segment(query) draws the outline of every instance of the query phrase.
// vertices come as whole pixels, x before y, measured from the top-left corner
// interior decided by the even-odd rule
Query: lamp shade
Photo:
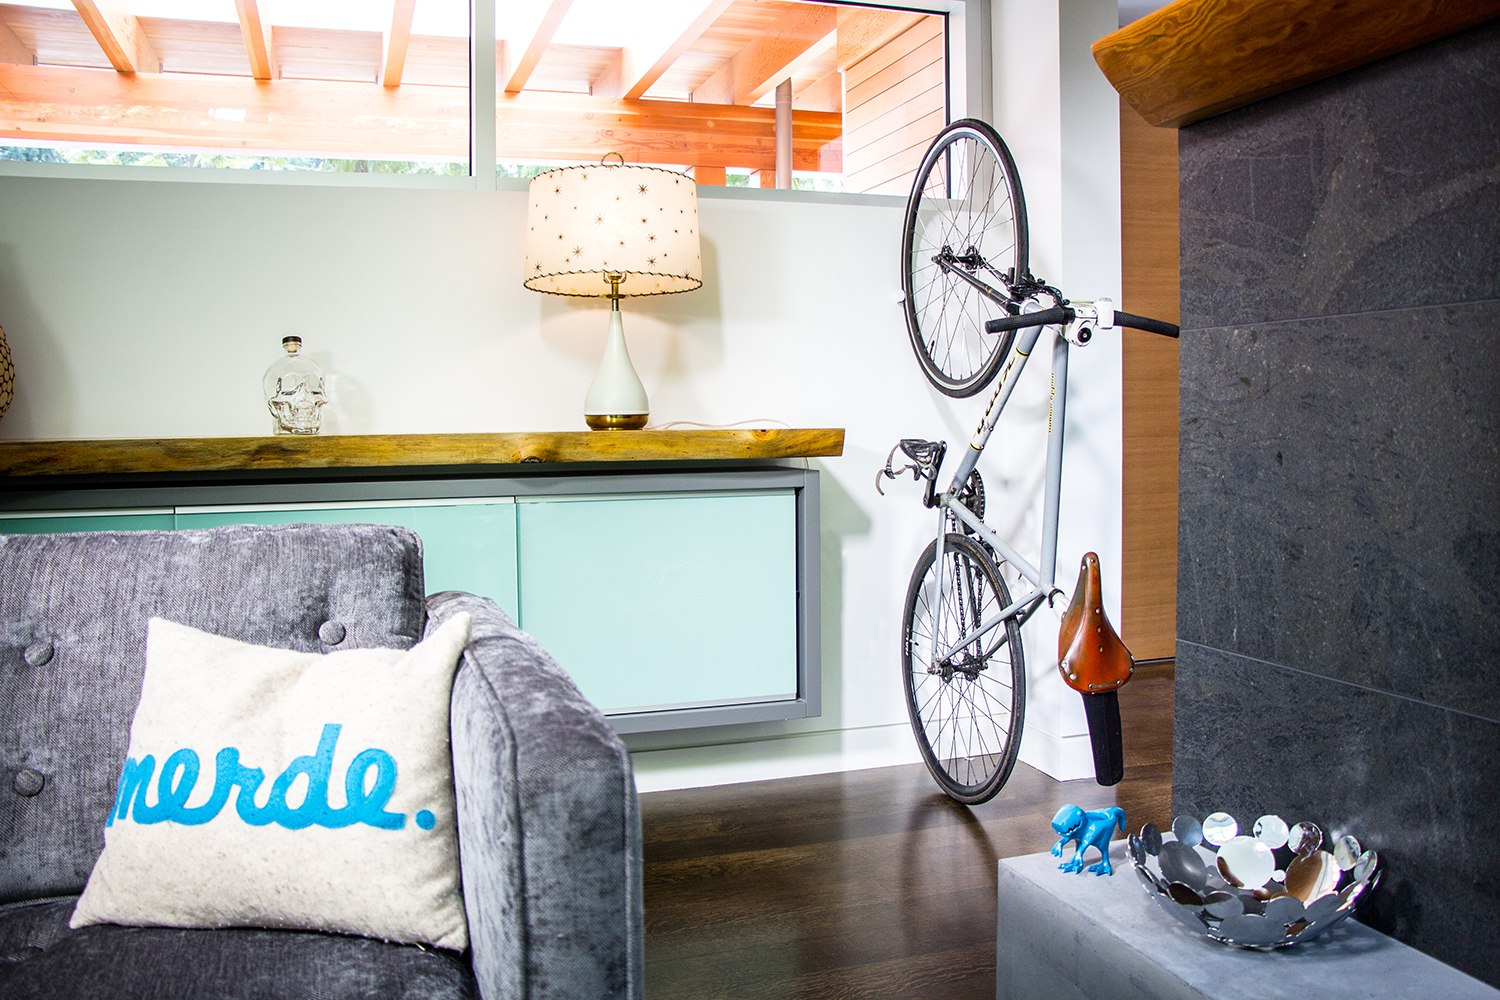
[[[695,182],[686,175],[660,168],[617,164],[596,164],[555,169],[538,175],[530,183],[524,285],[533,291],[572,296],[610,296],[611,288],[605,274],[623,275],[620,296],[664,294],[690,291],[702,285]]]

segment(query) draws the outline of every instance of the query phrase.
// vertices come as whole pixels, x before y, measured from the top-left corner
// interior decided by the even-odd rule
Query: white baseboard
[[[905,724],[782,736],[774,738],[672,749],[634,751],[631,755],[638,792],[646,792],[699,787],[856,770],[920,762],[920,757],[909,727]]]
[[[904,724],[839,731],[821,732],[683,748],[633,751],[631,755],[638,791],[645,792],[701,787],[918,763],[921,759],[908,726]],[[1058,781],[1094,777],[1091,746],[1087,735],[1064,737],[1033,727],[1025,728],[1018,759]]]
[[[1059,781],[1095,777],[1090,737],[1086,734],[1065,737],[1028,725],[1024,730],[1018,759]]]

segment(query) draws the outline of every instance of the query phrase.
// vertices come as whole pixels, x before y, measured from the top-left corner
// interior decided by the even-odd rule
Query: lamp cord
[[[650,430],[666,430],[683,427],[690,427],[702,429],[732,429],[750,425],[757,429],[769,429],[773,426],[780,429],[790,429],[790,425],[782,421],[759,418],[736,421],[728,424],[710,424],[687,421],[674,421],[662,424],[649,424],[643,429]]]

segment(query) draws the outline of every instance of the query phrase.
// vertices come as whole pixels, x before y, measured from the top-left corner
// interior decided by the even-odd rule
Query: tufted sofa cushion
[[[277,527],[239,526],[180,532],[111,532],[34,536],[0,535],[0,904],[80,892],[103,846],[102,829],[126,750],[144,668],[147,621],[155,615],[240,641],[312,652],[365,647],[409,648],[421,637],[425,621],[421,542],[407,529],[369,525],[290,525]]]

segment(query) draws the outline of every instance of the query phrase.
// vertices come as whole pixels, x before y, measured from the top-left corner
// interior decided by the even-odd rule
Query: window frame
[[[470,151],[468,176],[373,174],[68,164],[0,160],[0,177],[10,176],[89,180],[136,180],[153,182],[391,188],[400,189],[506,191],[525,190],[530,182],[497,175],[496,122],[496,53],[494,44],[497,0],[470,0],[469,79]],[[947,75],[947,121],[968,117],[991,118],[992,83],[989,0],[859,0],[831,0],[831,4],[916,11],[945,15],[945,67]],[[900,199],[893,195],[703,186],[699,190],[714,199],[783,200],[853,204],[887,204]]]

